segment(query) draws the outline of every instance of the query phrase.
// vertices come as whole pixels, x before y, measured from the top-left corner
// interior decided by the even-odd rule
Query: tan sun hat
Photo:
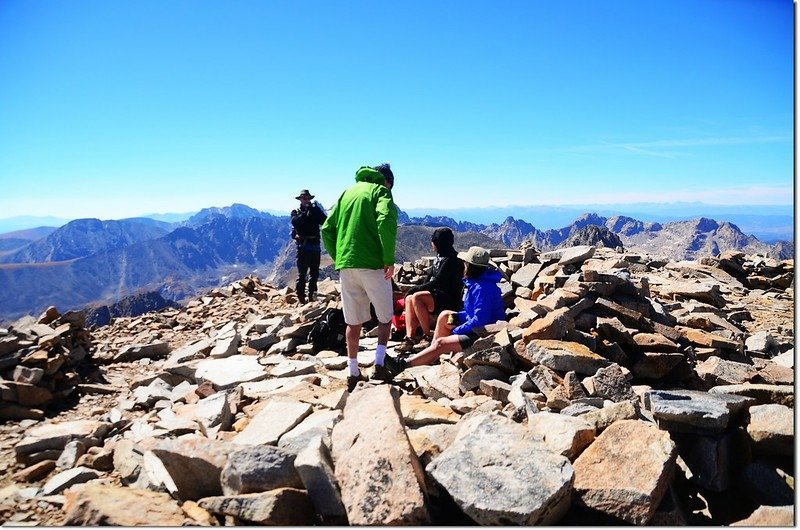
[[[490,262],[490,254],[488,250],[478,246],[471,246],[467,252],[460,252],[456,255],[464,261],[480,267],[488,267],[493,268],[493,266]]]
[[[303,197],[307,197],[312,200],[315,196],[311,194],[310,193],[308,189],[302,189],[300,193],[295,199],[299,200]]]

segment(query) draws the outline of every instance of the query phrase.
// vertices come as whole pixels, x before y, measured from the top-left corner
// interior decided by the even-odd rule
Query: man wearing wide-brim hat
[[[327,217],[325,210],[317,202],[313,200],[315,196],[310,193],[308,189],[302,189],[296,199],[300,201],[300,207],[291,212],[292,236],[296,243],[297,249],[297,257],[296,257],[298,276],[296,283],[296,290],[299,302],[305,304],[307,300],[313,300],[316,294],[321,252],[320,227]],[[308,296],[306,296],[306,284],[308,276]]]

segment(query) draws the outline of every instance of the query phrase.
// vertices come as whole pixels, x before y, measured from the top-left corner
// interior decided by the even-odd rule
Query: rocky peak
[[[607,219],[595,213],[585,213],[580,216],[574,221],[573,226],[578,229],[591,225],[603,226],[607,221]]]
[[[613,216],[608,219],[605,224],[611,231],[619,235],[630,236],[637,234],[644,231],[656,231],[661,230],[661,225],[658,223],[647,223],[625,216]]]
[[[228,218],[238,218],[240,219],[254,217],[260,217],[268,215],[246,205],[238,203],[235,203],[230,206],[222,207],[214,207],[204,208],[187,220],[186,225],[193,226],[206,222],[210,217],[217,216],[222,216]]]
[[[620,238],[613,232],[605,226],[590,224],[583,227],[573,233],[559,246],[560,248],[587,245],[616,249],[624,246]]]
[[[491,237],[499,240],[511,247],[518,247],[525,239],[529,239],[532,235],[540,233],[533,225],[523,220],[519,220],[509,215],[500,225],[494,224],[489,225],[482,231]]]
[[[16,252],[0,260],[6,263],[38,263],[70,260],[104,252],[111,252],[139,242],[157,238],[168,233],[164,227],[138,222],[134,220],[101,220],[93,218],[73,220],[43,238],[35,241]]]
[[[719,228],[719,224],[715,220],[703,217],[697,219],[689,222],[695,226],[697,231],[702,232],[710,232],[715,230]],[[734,226],[734,228],[739,229]]]

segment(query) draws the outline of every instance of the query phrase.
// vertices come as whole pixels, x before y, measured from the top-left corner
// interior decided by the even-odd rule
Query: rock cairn
[[[0,519],[41,524],[152,526],[266,524],[511,524],[792,525],[794,518],[794,412],[793,263],[733,252],[699,261],[676,262],[585,245],[540,254],[531,249],[493,249],[491,255],[505,277],[501,285],[509,320],[481,328],[481,338],[466,351],[442,356],[437,364],[409,369],[393,384],[361,383],[351,395],[346,392],[346,358],[333,351],[315,352],[305,339],[316,317],[339,302],[337,282],[321,280],[318,299],[299,307],[290,289],[277,289],[250,276],[181,307],[115,321],[94,331],[91,353],[104,381],[81,389],[81,403],[102,396],[107,405],[74,409],[45,420],[27,419],[0,427],[14,460],[0,490]],[[433,262],[425,258],[398,268],[396,283],[402,287],[419,283]],[[358,361],[368,375],[377,340],[366,331]]]
[[[62,315],[52,306],[37,318],[26,317],[7,329],[0,329],[0,420],[25,419],[44,419],[44,409],[54,403],[63,401],[76,391],[91,368],[89,353],[92,347],[91,334],[84,328],[85,320],[80,312],[68,312]]]

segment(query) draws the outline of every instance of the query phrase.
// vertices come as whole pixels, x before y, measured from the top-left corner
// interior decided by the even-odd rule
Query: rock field
[[[315,351],[305,339],[323,309],[340,305],[337,281],[320,280],[318,299],[300,306],[290,288],[278,289],[255,277],[244,278],[179,308],[114,320],[106,327],[87,329],[82,314],[50,308],[39,317],[25,317],[0,333],[0,522],[5,525],[96,525],[155,526],[456,524],[461,525],[697,525],[790,526],[794,524],[794,262],[734,252],[682,263],[588,245],[540,253],[531,248],[491,250],[492,258],[505,277],[501,285],[509,319],[481,329],[482,338],[465,352],[443,356],[437,364],[407,370],[393,383],[362,382],[351,395],[346,392],[346,357],[335,351]],[[432,257],[398,266],[395,280],[401,288],[420,282],[432,264]],[[364,374],[370,376],[377,338],[366,325],[358,360]]]

